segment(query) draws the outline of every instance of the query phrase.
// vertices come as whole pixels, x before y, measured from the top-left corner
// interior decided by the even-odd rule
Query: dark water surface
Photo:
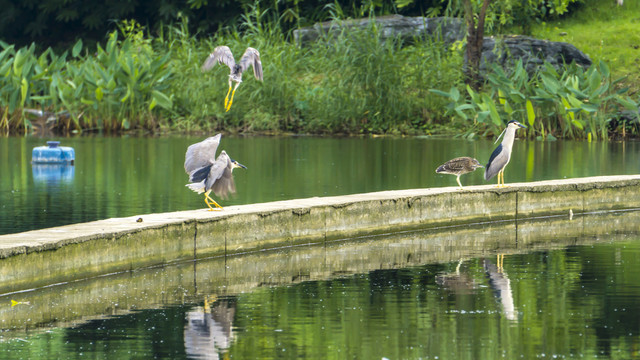
[[[205,137],[89,137],[59,138],[61,145],[74,147],[76,155],[76,165],[48,176],[30,164],[32,149],[50,140],[32,137],[0,137],[0,234],[10,233],[114,217],[204,208],[203,197],[192,192],[183,185],[188,181],[183,166],[185,148]],[[238,193],[229,199],[220,201],[221,205],[247,204],[289,199],[415,188],[455,186],[455,176],[434,174],[435,168],[447,160],[459,156],[474,156],[484,165],[495,145],[488,140],[470,141],[454,139],[398,138],[243,137],[223,137],[220,149],[226,149],[231,156],[248,167],[246,171],[241,169],[234,171]],[[536,142],[516,141],[512,160],[505,173],[505,182],[516,182],[602,175],[640,174],[640,142]],[[464,185],[485,184],[481,169],[461,178]]]
[[[75,282],[16,294],[0,295],[0,358],[5,359],[346,359],[558,359],[569,358],[638,359],[640,354],[640,235],[630,224],[640,222],[640,211],[519,222],[402,233],[326,244],[173,265]],[[500,268],[497,253],[507,253]],[[24,302],[10,308],[9,299]]]

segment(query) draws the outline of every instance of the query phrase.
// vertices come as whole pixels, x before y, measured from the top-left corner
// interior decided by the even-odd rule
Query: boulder
[[[434,18],[418,17],[405,17],[401,15],[390,15],[373,18],[366,18],[338,21],[330,21],[316,24],[310,27],[302,28],[294,31],[294,38],[297,43],[303,46],[307,44],[318,40],[325,36],[334,37],[338,35],[344,30],[349,30],[354,29],[365,30],[375,23],[379,30],[380,35],[382,39],[393,38],[398,37],[406,41],[410,41],[417,37],[425,36],[432,37],[443,40],[445,44],[450,44],[464,38],[466,31],[463,20],[456,18],[438,17]]]
[[[563,42],[556,42],[538,39],[526,36],[515,35],[500,38],[490,37],[485,37],[483,41],[482,56],[480,67],[481,72],[487,70],[487,63],[497,63],[504,68],[509,68],[513,66],[517,60],[521,59],[528,73],[534,73],[545,61],[549,63],[557,69],[560,69],[564,63],[568,64],[575,61],[577,65],[588,68],[592,63],[589,57],[571,44]]]

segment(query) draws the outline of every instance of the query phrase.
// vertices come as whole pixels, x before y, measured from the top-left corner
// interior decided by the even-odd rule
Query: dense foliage
[[[187,15],[175,26],[164,26],[153,32],[134,21],[120,21],[103,45],[89,46],[80,39],[62,53],[49,49],[40,53],[35,45],[20,47],[0,42],[0,132],[25,132],[53,126],[59,131],[69,131],[147,129],[151,131],[231,131],[321,133],[398,133],[409,134],[455,132],[469,136],[497,134],[508,119],[515,118],[531,126],[524,134],[533,138],[608,138],[615,134],[638,136],[638,116],[620,118],[619,111],[638,109],[638,95],[625,89],[603,61],[587,70],[570,65],[564,70],[547,66],[535,74],[527,74],[519,63],[514,69],[491,68],[480,91],[469,89],[464,85],[462,43],[447,47],[433,39],[417,38],[410,45],[396,39],[382,41],[375,26],[364,31],[346,31],[336,38],[301,47],[285,38],[288,13],[261,9],[256,2],[246,8],[238,25],[205,38],[194,37]],[[204,75],[199,68],[211,49],[221,44],[227,44],[238,57],[248,45],[260,49],[264,68],[264,82],[258,82],[248,73],[239,88],[231,111],[224,112],[223,100],[227,90],[228,69],[220,65]],[[324,8],[335,20],[349,17],[337,3]],[[194,7],[207,5],[193,2]]]

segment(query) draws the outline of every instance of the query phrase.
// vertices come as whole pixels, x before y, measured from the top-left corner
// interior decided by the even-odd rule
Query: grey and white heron
[[[485,172],[484,176],[485,180],[489,180],[497,174],[498,176],[498,187],[504,187],[504,170],[507,164],[509,163],[512,151],[512,148],[515,137],[516,130],[520,128],[525,128],[527,127],[514,120],[513,120],[508,123],[506,128],[501,135],[504,134],[502,142],[493,152],[485,168]]]
[[[242,74],[252,65],[255,78],[261,81],[263,80],[263,74],[259,51],[249,46],[237,64],[235,61],[233,55],[229,47],[225,46],[217,46],[205,61],[201,68],[203,72],[211,69],[218,63],[226,65],[230,68],[229,81],[229,89],[225,99],[225,110],[229,112],[235,92],[238,87],[242,82]],[[236,83],[232,93],[232,82]],[[231,92],[231,98],[228,97]]]
[[[443,164],[436,169],[436,173],[439,173],[455,175],[457,176],[457,182],[459,185],[461,190],[464,189],[460,181],[460,176],[467,173],[472,172],[479,168],[484,167],[476,159],[469,157],[459,157],[448,161]]]
[[[221,133],[197,143],[189,146],[186,153],[184,167],[186,172],[189,176],[190,183],[185,186],[196,192],[205,194],[205,201],[210,211],[215,210],[211,205],[221,210],[223,208],[213,200],[209,195],[212,190],[217,197],[225,198],[230,193],[234,193],[236,190],[232,172],[234,168],[246,168],[245,166],[230,158],[224,150],[215,159],[215,154],[220,142]]]

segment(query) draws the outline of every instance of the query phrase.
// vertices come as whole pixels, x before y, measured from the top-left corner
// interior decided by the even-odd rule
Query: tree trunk
[[[465,72],[465,83],[472,87],[473,89],[478,90],[482,82],[479,71],[480,63],[482,52],[482,47],[484,35],[484,26],[487,8],[491,1],[492,0],[483,0],[482,6],[476,23],[471,0],[463,0],[463,4],[465,15],[465,21],[467,25],[467,44],[466,48],[467,62],[467,66]]]

